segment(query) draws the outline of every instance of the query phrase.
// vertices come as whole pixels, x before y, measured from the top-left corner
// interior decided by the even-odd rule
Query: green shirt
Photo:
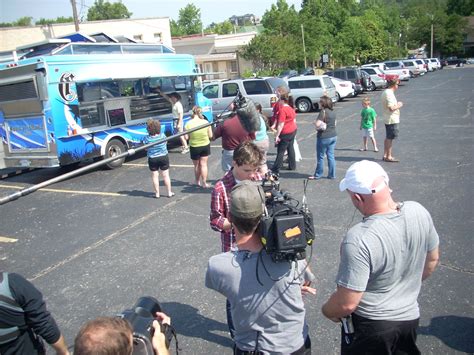
[[[372,107],[366,107],[368,108],[364,108],[361,112],[362,121],[361,122],[361,127],[365,129],[373,128],[375,120],[377,115],[375,111]]]
[[[201,147],[210,144],[210,140],[208,134],[208,127],[195,131],[189,134],[189,145],[192,147]],[[193,118],[185,125],[185,130],[189,130],[206,124],[209,122],[207,120],[203,120],[199,118]]]

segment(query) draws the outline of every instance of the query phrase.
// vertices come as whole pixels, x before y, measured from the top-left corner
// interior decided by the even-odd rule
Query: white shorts
[[[373,128],[362,128],[362,133],[363,137],[367,137],[374,138],[374,132]]]

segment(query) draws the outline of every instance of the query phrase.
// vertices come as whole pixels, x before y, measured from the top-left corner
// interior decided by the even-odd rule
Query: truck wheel
[[[302,99],[298,99],[296,103],[296,107],[300,113],[306,113],[310,111],[311,111],[312,105],[311,101],[309,99],[305,98],[300,98]]]
[[[125,146],[120,140],[116,139],[112,139],[107,143],[105,151],[104,159],[105,159],[120,155],[126,151]],[[110,162],[105,165],[107,169],[114,169],[120,167],[124,162],[125,161],[125,157],[123,157],[116,160]]]

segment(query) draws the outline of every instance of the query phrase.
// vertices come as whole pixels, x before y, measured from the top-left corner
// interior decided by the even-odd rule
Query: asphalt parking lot
[[[170,155],[172,183],[176,197],[154,199],[146,159],[143,155],[130,160],[120,169],[109,171],[99,169],[51,186],[0,207],[0,269],[22,273],[42,290],[51,309],[70,346],[81,324],[99,315],[114,315],[132,306],[141,295],[152,295],[159,299],[165,311],[170,314],[177,330],[182,354],[231,354],[231,342],[226,332],[225,299],[204,287],[204,274],[208,258],[220,251],[219,234],[211,230],[208,222],[210,191],[190,186],[193,174],[191,159],[172,148]],[[430,211],[441,239],[442,262],[437,271],[423,286],[419,299],[421,314],[418,343],[423,354],[474,353],[474,314],[473,310],[474,276],[472,232],[474,228],[473,163],[474,67],[443,69],[403,83],[395,96],[404,103],[401,113],[400,138],[394,142],[394,154],[401,163],[381,162],[382,152],[359,152],[362,142],[358,124],[362,97],[369,96],[376,111],[381,113],[380,90],[336,104],[338,139],[336,147],[336,181],[324,179],[309,183],[307,193],[309,206],[314,215],[317,233],[311,263],[316,279],[317,296],[305,298],[314,354],[338,354],[339,328],[320,314],[321,306],[335,288],[334,280],[338,264],[339,243],[349,227],[360,220],[347,195],[338,191],[338,182],[352,163],[362,159],[377,160],[387,170],[396,201],[417,200]],[[303,158],[295,171],[281,170],[281,187],[300,200],[302,195],[303,181],[315,168],[315,134],[312,123],[317,113],[298,114],[298,141]],[[60,169],[42,169],[0,180],[0,197],[61,174]],[[213,144],[209,166],[210,182],[221,178],[219,140]],[[381,121],[376,135],[379,147],[383,147],[384,128]],[[275,152],[273,147],[269,159],[274,160]]]

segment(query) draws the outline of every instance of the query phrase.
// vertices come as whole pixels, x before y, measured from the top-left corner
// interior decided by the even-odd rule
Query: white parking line
[[[37,191],[39,191],[56,192],[74,194],[90,195],[109,196],[115,196],[113,197],[122,196],[126,196],[128,195],[124,194],[109,192],[104,192],[88,191],[74,190],[58,189],[42,188]],[[27,188],[26,187],[11,185],[0,185],[0,188],[15,189],[19,190]]]

